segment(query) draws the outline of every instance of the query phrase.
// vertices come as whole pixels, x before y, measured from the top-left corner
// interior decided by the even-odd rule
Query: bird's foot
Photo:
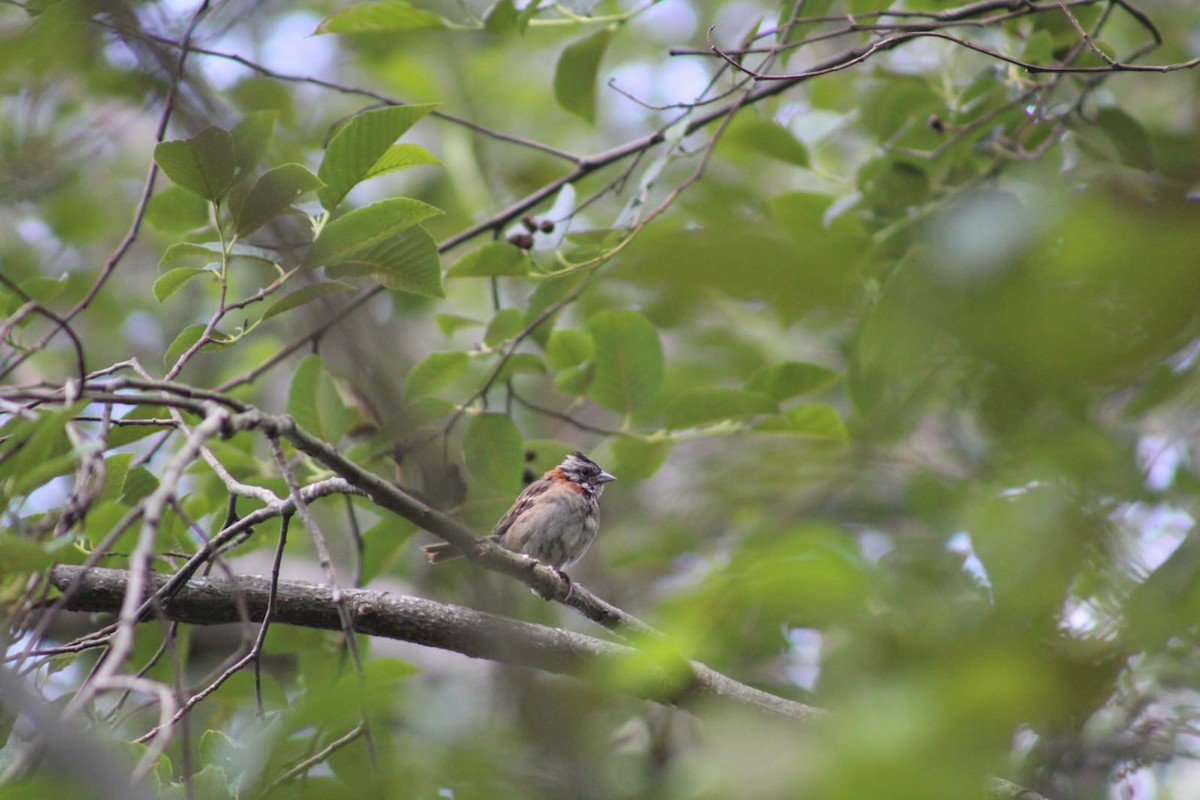
[[[558,575],[567,585],[567,592],[563,599],[564,604],[570,599],[574,591],[574,585],[572,580],[566,572],[559,568],[553,568]]]

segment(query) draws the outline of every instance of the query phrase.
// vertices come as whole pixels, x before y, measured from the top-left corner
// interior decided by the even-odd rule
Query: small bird
[[[599,524],[598,500],[605,484],[617,479],[579,451],[573,451],[555,468],[545,473],[542,478],[528,485],[494,527],[490,537],[506,548],[525,555],[560,572],[583,556],[594,538]],[[463,556],[461,552],[448,543],[437,543],[422,547],[432,564]]]

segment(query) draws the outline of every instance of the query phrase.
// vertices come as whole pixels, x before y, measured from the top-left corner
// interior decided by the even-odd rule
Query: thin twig
[[[366,732],[366,724],[360,723],[342,736],[334,740],[324,748],[301,760],[268,783],[260,793],[260,797],[264,797],[293,778],[322,763],[329,758],[332,754],[356,740]]]
[[[211,406],[209,414],[195,429],[181,448],[164,467],[159,485],[139,505],[142,510],[142,527],[129,559],[131,567],[128,591],[121,609],[115,635],[94,680],[83,686],[68,704],[66,714],[75,713],[92,698],[96,692],[117,686],[117,673],[132,650],[134,642],[134,628],[140,617],[146,578],[163,511],[169,499],[173,496],[179,481],[205,441],[222,431],[228,419],[228,410]]]
[[[86,385],[87,377],[86,361],[82,343],[72,327],[69,320],[59,315],[34,300],[17,284],[0,272],[0,282],[24,301],[24,305],[8,318],[0,329],[0,340],[6,339],[11,329],[16,325],[29,313],[38,313],[57,324],[58,328],[64,331],[70,339],[75,353],[78,378],[81,387]],[[0,381],[10,372],[11,367],[0,373]]]
[[[246,652],[236,658],[202,689],[196,692],[181,705],[166,725],[173,726],[183,720],[194,707],[214,692],[230,678],[242,670],[248,664],[253,662],[254,666],[257,711],[260,717],[264,713],[262,700],[260,666],[262,649],[271,620],[274,614],[279,578],[279,569],[291,515],[283,515],[281,522],[281,532],[276,549],[266,607],[255,638]],[[251,622],[250,613],[240,592],[235,594],[235,600],[240,602],[239,615],[247,622]],[[160,734],[163,723],[159,724],[133,742],[142,743]],[[228,580],[236,583],[236,578],[229,576]]]
[[[341,619],[346,648],[356,677],[361,683],[364,679],[363,666],[351,614],[345,602],[344,593],[325,537],[318,523],[312,515],[293,471],[287,460],[278,437],[267,433],[273,458],[289,490],[289,497],[295,505],[296,512],[309,534],[326,580],[332,591],[332,598]],[[366,712],[363,708],[363,723],[372,763],[375,763],[376,747]]]

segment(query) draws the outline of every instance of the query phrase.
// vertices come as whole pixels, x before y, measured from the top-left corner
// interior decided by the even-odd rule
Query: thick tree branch
[[[351,588],[342,594],[356,632],[449,650],[471,656],[585,679],[601,670],[619,664],[635,652],[629,647],[574,633],[424,599]],[[630,691],[642,698],[694,709],[715,701],[799,721],[819,718],[821,710],[756,690],[693,661],[690,676],[664,669]],[[267,612],[271,580],[258,577],[240,577],[233,581],[222,578],[194,578],[163,603],[163,614],[170,620],[202,625],[245,621],[239,608],[247,610],[251,621],[261,621]],[[121,607],[130,577],[129,571],[61,565],[52,569],[49,582],[61,591],[72,590],[67,610],[94,612],[117,612]],[[302,582],[279,581],[271,622],[336,631],[343,629],[331,588]],[[146,577],[146,593],[155,592],[171,578],[154,572]]]
[[[295,447],[335,472],[354,488],[382,506],[452,544],[477,563],[520,580],[544,597],[564,603],[598,624],[626,635],[658,635],[651,627],[619,608],[601,599],[577,584],[570,583],[553,570],[477,535],[463,524],[423,503],[400,488],[344,456],[332,445],[300,428],[290,416],[269,415],[239,402],[240,413],[221,417],[221,435],[230,436],[240,431],[260,431],[268,436],[285,438]],[[87,399],[118,403],[178,407],[205,413],[213,412],[213,400],[190,400],[204,390],[174,385],[176,397],[115,393],[92,382],[84,394]],[[61,391],[19,388],[0,393],[0,397],[40,403],[61,403],[65,399]]]

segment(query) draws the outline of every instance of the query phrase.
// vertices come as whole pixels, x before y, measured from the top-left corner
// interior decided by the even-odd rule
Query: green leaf
[[[327,266],[340,264],[370,250],[403,231],[433,216],[443,213],[440,209],[411,198],[393,198],[351,211],[343,216],[328,223],[313,243],[302,263],[303,267]]]
[[[572,230],[564,236],[565,243],[571,245],[568,251],[570,260],[574,262],[579,262],[600,257],[609,252],[620,243],[623,237],[623,231],[607,229]]]
[[[601,60],[617,29],[617,25],[610,25],[585,38],[570,45],[563,51],[556,66],[554,80],[555,97],[561,107],[591,123],[595,118],[597,94],[596,80]]]
[[[260,75],[251,75],[239,80],[228,89],[228,97],[238,109],[252,113],[263,111],[270,111],[285,125],[293,125],[296,117],[296,104],[303,101],[294,96],[290,87],[283,86],[280,81]]]
[[[576,272],[562,277],[552,277],[539,281],[527,303],[526,323],[531,324],[537,320],[541,320],[537,327],[530,337],[544,347],[553,329],[557,317],[561,311],[564,301],[577,291],[588,278],[588,272]]]
[[[326,269],[327,274],[333,277],[346,277],[360,275],[369,275],[389,289],[438,298],[444,297],[437,244],[427,230],[420,226],[415,226],[377,245],[369,251]]]
[[[826,404],[809,404],[790,409],[777,417],[764,421],[754,429],[761,432],[797,435],[816,438],[843,441],[849,438],[844,423],[834,408]]]
[[[416,7],[402,0],[378,0],[374,2],[361,2],[342,8],[326,17],[317,27],[313,34],[393,33],[446,27],[445,22],[436,14]]]
[[[555,388],[561,392],[572,395],[580,396],[586,393],[595,374],[595,364],[589,361],[579,365],[558,371],[553,380]]]
[[[662,381],[664,366],[662,349],[654,326],[639,312],[627,310],[606,310],[598,313],[588,320],[586,327],[595,344],[595,374],[588,391],[589,397],[598,404],[611,410],[627,414],[642,407],[657,395]]]
[[[289,392],[288,412],[302,428],[330,442],[337,442],[345,431],[345,406],[333,380],[326,371],[320,355],[310,354],[301,361],[294,373]]]
[[[485,323],[462,315],[444,313],[435,315],[435,322],[444,335],[450,336],[461,329],[472,327],[482,327]]]
[[[1021,55],[1021,59],[1029,63],[1037,64],[1044,63],[1050,60],[1053,54],[1054,46],[1053,36],[1046,30],[1037,30],[1025,37]]]
[[[362,531],[362,554],[360,560],[360,578],[364,584],[369,584],[376,577],[389,572],[400,563],[406,563],[412,554],[412,535],[419,530],[414,524],[390,515]]]
[[[529,24],[542,4],[542,0],[530,0],[526,4],[520,11],[517,21],[517,26],[519,31],[523,35],[527,29]]]
[[[447,271],[447,277],[473,277],[522,276],[529,273],[529,260],[525,252],[519,248],[506,242],[491,242],[465,255]]]
[[[835,384],[841,377],[839,372],[814,364],[801,362],[786,362],[759,371],[746,382],[745,388],[750,391],[764,393],[779,402],[800,394],[821,391]]]
[[[373,174],[382,174],[371,170],[382,160],[387,159],[392,144],[415,123],[433,109],[434,105],[401,105],[370,110],[356,116],[340,128],[330,142],[318,171],[318,176],[327,185],[317,193],[322,205],[332,211],[353,187]]]
[[[464,432],[463,439],[464,462],[471,476],[480,483],[499,492],[515,494],[519,488],[524,462],[524,441],[518,428],[507,415],[495,413],[483,413],[473,417]]]
[[[493,346],[498,343],[513,337],[524,328],[524,313],[518,308],[506,308],[498,311],[488,325],[484,337],[484,343],[489,346]]]
[[[694,427],[763,414],[775,413],[778,408],[776,401],[765,394],[737,389],[717,388],[683,390],[670,404],[665,414],[665,427],[675,429]]]
[[[232,129],[231,134],[233,141],[235,160],[242,175],[246,174],[256,167],[265,153],[273,137],[276,114],[273,110],[263,110],[249,113]]]
[[[797,25],[792,21],[801,16],[823,16],[829,14],[829,8],[834,0],[785,0],[780,5],[774,28],[775,42],[783,59],[782,63],[795,54],[796,48],[786,48],[782,46],[791,44],[805,37],[804,25]]]
[[[234,181],[237,165],[233,138],[228,131],[213,126],[205,129],[191,139],[160,142],[155,148],[154,157],[157,164],[172,181],[181,187],[211,201],[220,200]]]
[[[187,778],[190,792],[195,796],[207,798],[211,800],[232,800],[236,797],[230,787],[237,784],[237,780],[231,778],[228,772],[216,764],[207,763],[203,767]]]
[[[415,427],[422,425],[427,422],[442,417],[446,417],[454,413],[456,409],[455,404],[439,397],[427,396],[422,397],[411,403],[406,403],[404,411],[406,423]]]
[[[372,165],[364,179],[368,179],[391,172],[416,166],[431,165],[441,165],[442,161],[421,145],[405,143],[391,145],[377,161]]]
[[[169,246],[163,254],[159,263],[159,270],[164,271],[177,268],[186,267],[202,268],[222,262],[222,252],[218,249],[198,244],[183,242]]]
[[[0,578],[15,574],[39,571],[54,563],[54,557],[34,540],[0,532]]]
[[[59,477],[71,474],[77,467],[77,459],[74,454],[69,453],[61,456],[44,459],[14,477],[10,490],[13,495],[25,495]]]
[[[1137,419],[1150,410],[1175,397],[1190,384],[1193,376],[1190,370],[1181,370],[1161,364],[1153,369],[1139,387],[1132,395],[1122,411],[1124,417],[1131,420]]]
[[[456,351],[432,354],[411,369],[405,380],[404,393],[405,402],[410,403],[418,398],[435,392],[447,385],[466,370],[470,361],[467,353]]]
[[[7,481],[10,477],[19,480],[27,473],[31,472],[40,464],[70,453],[71,446],[64,427],[85,406],[86,402],[77,402],[56,410],[43,412],[34,419],[20,419],[5,426],[4,431],[6,438],[0,442],[0,481]],[[12,485],[3,487],[7,494],[12,489]]]
[[[155,192],[147,207],[146,221],[157,229],[172,233],[185,233],[206,226],[210,221],[208,204],[204,199],[177,185],[168,185],[160,191]]]
[[[209,729],[205,731],[200,738],[199,753],[199,762],[208,765],[216,766],[227,773],[235,774],[239,766],[237,762],[237,755],[245,750],[245,743],[239,743],[222,731]]]
[[[273,277],[277,277],[283,270],[274,257],[277,251],[272,251],[235,242],[230,252],[227,262],[227,268],[232,269],[252,268],[259,269],[266,269]]]
[[[354,285],[338,281],[325,281],[307,285],[279,299],[266,309],[262,317],[264,321],[277,315],[327,296],[355,289]]]
[[[846,532],[829,526],[810,524],[790,530],[776,527],[769,536],[760,536],[754,547],[745,547],[736,553],[725,574],[737,587],[736,591],[719,577],[712,583],[720,600],[734,614],[742,614],[754,609],[773,625],[795,623],[799,617],[820,628],[863,611],[871,594],[871,571],[859,552],[846,545]]]
[[[122,518],[137,501],[126,503],[122,494],[122,499],[118,502],[112,501],[94,504],[89,510],[81,525],[82,541],[89,550],[94,550],[97,544],[104,540]],[[147,472],[142,466],[131,471],[130,476],[135,472]],[[127,485],[130,479],[127,474],[125,481]],[[107,545],[111,546],[113,542],[109,541]],[[119,537],[124,539],[126,535]]]
[[[106,443],[110,449],[122,446],[160,432],[166,428],[150,425],[126,425],[116,426],[109,432]],[[126,420],[170,419],[170,415],[167,409],[161,406],[139,405],[120,418]]]
[[[67,276],[65,273],[56,278],[45,276],[38,276],[22,281],[19,286],[24,295],[36,302],[44,306],[49,303],[60,294],[66,285]],[[6,297],[7,303],[4,308],[4,314],[13,314],[27,299],[15,293],[10,294],[5,292],[0,293],[0,297]]]
[[[168,271],[155,280],[152,290],[155,298],[160,304],[179,291],[187,282],[201,274],[209,274],[215,277],[216,273],[210,270],[192,267],[180,267]]]
[[[208,446],[212,453],[226,468],[233,476],[244,479],[261,474],[261,464],[245,441],[238,440],[236,444],[232,441],[220,440],[209,440]],[[194,462],[194,471],[203,473],[207,473],[208,469],[206,465]],[[278,483],[276,487],[286,492],[286,487]],[[214,495],[218,503],[224,504],[218,495]]]
[[[134,456],[133,453],[126,452],[110,455],[105,460],[105,467],[104,484],[100,493],[96,498],[97,503],[116,501],[120,496]],[[155,431],[154,426],[140,426]],[[106,445],[112,447],[111,442],[106,440]]]
[[[420,673],[419,669],[412,663],[398,658],[384,658],[376,656],[368,664],[364,664],[363,677],[365,684],[369,690],[382,690],[392,693],[400,681]]]
[[[1121,163],[1138,169],[1153,170],[1156,165],[1150,136],[1138,120],[1127,112],[1117,107],[1110,106],[1099,109],[1095,116],[1095,125],[1106,135],[1116,148]]]
[[[586,361],[592,357],[594,350],[592,338],[587,332],[579,329],[558,329],[551,334],[546,347],[547,362],[554,370],[561,370],[576,366]]]
[[[611,446],[616,459],[612,472],[623,479],[638,479],[643,480],[651,478],[659,469],[673,450],[674,442],[667,440],[651,440],[629,436],[623,436],[612,441]]]
[[[809,166],[809,153],[803,143],[787,128],[772,121],[755,115],[751,111],[739,115],[723,138],[723,143],[742,149],[757,152],[780,161],[802,167]]]
[[[910,161],[895,158],[889,155],[880,157],[868,162],[859,169],[856,179],[862,194],[862,202],[868,207],[886,214],[902,214],[926,200],[930,190],[929,176],[924,166]]]
[[[237,221],[237,235],[242,236],[252,232],[287,208],[300,196],[323,186],[323,182],[302,165],[292,163],[279,166],[262,175],[255,183],[243,201]]]
[[[865,92],[859,101],[862,105],[858,114],[861,125],[872,135],[882,140],[891,140],[905,128],[929,131],[925,123],[930,113],[941,114],[946,113],[946,102],[933,81],[924,76],[905,76],[894,75]]]
[[[132,506],[157,489],[160,483],[158,479],[148,470],[143,467],[137,467],[127,474],[123,487],[121,502],[127,506]]]
[[[199,340],[205,329],[205,324],[195,324],[185,328],[180,332],[169,346],[163,358],[164,364],[171,366],[177,361],[180,356]],[[232,341],[228,336],[215,330],[212,335],[213,339],[201,348],[202,351],[218,349],[227,345]]]
[[[515,7],[513,0],[497,0],[484,15],[484,28],[487,33],[497,36],[504,35],[516,29],[519,21],[519,14]]]
[[[508,358],[497,375],[496,382],[503,383],[517,373],[546,373],[546,367],[541,358],[531,353],[516,353]]]

